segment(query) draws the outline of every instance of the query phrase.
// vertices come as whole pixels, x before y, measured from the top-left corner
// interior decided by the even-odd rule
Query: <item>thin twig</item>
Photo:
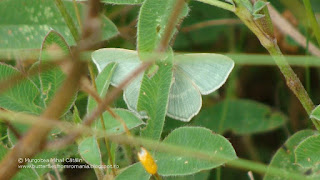
[[[317,40],[319,47],[320,45],[320,28],[318,22],[312,9],[312,7],[310,1],[311,0],[303,0],[304,5],[306,9],[308,19],[310,27],[311,27]]]
[[[70,15],[67,11],[67,10],[64,5],[62,1],[63,0],[55,0],[56,5],[58,8],[68,27],[70,31],[76,42],[78,41],[80,36],[79,37],[79,33],[77,27],[76,27],[74,22],[69,20],[72,19]]]
[[[126,6],[118,10],[116,10],[109,14],[108,17],[110,20],[113,20],[118,17],[122,16],[122,17],[126,15],[129,11],[135,7],[136,6],[129,5],[131,6]]]
[[[184,0],[177,0],[177,1],[174,8],[173,9],[172,13],[169,19],[169,22],[167,23],[165,31],[163,37],[162,37],[157,49],[156,52],[160,53],[166,51],[168,45],[171,37],[171,35],[174,29],[179,16],[184,6],[183,6],[185,2]]]
[[[180,30],[183,32],[188,32],[199,29],[204,28],[209,26],[226,25],[243,24],[241,20],[237,19],[219,19],[217,20],[210,20],[198,23],[185,27],[184,27]]]
[[[94,121],[96,119],[100,116],[108,106],[108,105],[116,99],[124,88],[136,77],[141,73],[147,69],[153,62],[154,61],[145,61],[123,81],[120,83],[118,87],[114,89],[106,96],[105,97],[95,110],[83,120],[83,125],[88,126],[90,126]],[[81,135],[81,132],[77,132],[59,140],[47,144],[47,149],[49,149],[53,147],[63,147],[71,143],[77,138]]]
[[[262,46],[269,51],[269,53],[273,58],[281,72],[285,78],[287,85],[296,96],[297,97],[307,113],[309,115],[314,108],[314,104],[310,98],[300,80],[295,73],[286,60],[277,44],[277,40],[274,38],[274,34],[272,34],[272,27],[272,23],[266,18],[261,19],[258,21],[254,20],[251,13],[242,3],[240,0],[235,0],[237,8],[235,13],[246,25],[257,37],[259,39]],[[315,119],[311,119],[313,123],[317,130],[320,130],[320,125]],[[264,10],[268,10],[266,7]]]
[[[97,108],[88,116],[84,119],[83,124],[87,126],[90,126],[93,122],[99,115],[103,113],[104,109],[107,108],[110,103],[115,100],[122,90],[123,89],[136,77],[141,73],[146,70],[149,66],[153,64],[153,62],[157,59],[155,55],[160,54],[158,53],[163,53],[167,48],[168,47],[170,38],[175,26],[175,24],[182,9],[183,8],[184,0],[179,0],[175,5],[174,10],[171,15],[170,21],[169,21],[167,25],[163,36],[156,50],[155,54],[152,55],[148,61],[145,61],[134,71],[125,79],[120,83],[118,87],[114,89],[110,93],[106,95],[104,99],[99,103]],[[79,133],[75,133],[55,142],[48,144],[47,148],[49,148],[53,146],[64,146],[69,144],[73,142],[76,138],[80,136],[80,134]]]
[[[4,92],[8,89],[13,87],[15,85],[22,81],[28,77],[29,77],[39,74],[37,73],[45,72],[53,68],[58,64],[60,64],[64,61],[56,61],[52,63],[47,63],[41,64],[39,65],[40,71],[38,68],[34,68],[30,70],[29,70],[27,74],[19,73],[18,73],[15,75],[13,75],[4,80],[0,81],[0,94]]]
[[[88,64],[89,70],[89,71],[91,79],[93,86],[93,91],[92,89],[91,93],[97,95],[96,98],[100,96],[98,95],[97,94],[97,88],[95,80],[95,78],[92,65],[91,63]],[[107,137],[104,137],[105,145],[108,153],[110,164],[114,167],[112,154],[110,149],[109,142],[109,141]],[[101,124],[104,131],[106,131],[106,128],[103,116],[103,114],[101,114],[100,117]],[[113,168],[112,167],[112,172],[115,177],[117,173],[116,172],[115,168]]]
[[[79,8],[78,8],[76,0],[71,0],[73,1],[73,5],[75,10],[75,15],[76,13],[77,20],[79,24],[81,30],[83,27],[82,26],[79,10]]]
[[[98,104],[103,102],[102,101],[102,100],[98,94],[92,87],[88,86],[88,83],[83,82],[81,88],[82,90],[88,94],[93,97]],[[127,126],[124,120],[118,115],[108,106],[106,109],[106,111],[110,113],[111,116],[121,123],[127,135],[129,135],[131,134],[128,127]]]
[[[30,158],[34,156],[38,153],[42,151],[45,146],[46,142],[46,138],[52,127],[48,127],[44,128],[37,124],[30,129],[27,133],[13,148],[3,159],[0,164],[0,179],[10,179],[18,172],[19,168],[18,166],[19,164],[17,160],[19,158]],[[55,95],[47,108],[40,117],[56,120],[60,118],[68,104],[70,100],[77,91],[79,86],[81,77],[85,74],[86,70],[86,63],[82,61],[73,61],[71,67],[70,72],[61,87]],[[75,60],[79,58],[80,51],[76,51],[78,50],[87,49],[82,47],[81,48],[81,44],[88,44],[85,42],[90,41],[96,42],[97,40],[93,38],[92,34],[97,33],[95,30],[100,28],[99,17],[98,19],[99,9],[99,0],[90,0],[89,3],[89,10],[88,15],[84,29],[81,43],[80,42],[80,47],[77,47],[74,53],[73,53]],[[65,8],[60,0],[56,0],[57,5],[60,10]],[[67,19],[67,14],[62,14],[66,21],[70,20],[72,18]],[[76,40],[77,34],[73,34]],[[90,24],[91,21],[93,21],[91,25]]]
[[[12,132],[17,139],[20,139],[21,137],[21,135],[13,125],[9,122],[5,120],[4,121],[5,125],[6,124],[10,131],[12,131]]]
[[[225,2],[220,1],[216,0],[197,0],[197,1],[209,4],[213,6],[215,6],[229,11],[234,12],[235,10],[234,6]]]
[[[38,125],[34,125],[28,132],[13,148],[4,158],[0,164],[0,179],[11,179],[19,169],[18,166],[19,164],[17,160],[19,158],[31,158],[43,149],[46,139],[47,134],[48,134],[52,127],[45,128]],[[63,113],[69,102],[78,89],[80,78],[85,72],[85,62],[76,62],[72,64],[71,71],[63,84],[56,94],[52,101],[42,115],[42,117],[46,118],[55,119],[59,119]]]
[[[277,28],[283,33],[286,35],[288,35],[292,38],[304,48],[306,48],[307,46],[307,41],[305,37],[297,30],[285,19],[280,15],[280,14],[273,6],[269,5],[268,7],[272,21]],[[312,54],[316,56],[320,57],[320,52],[319,48],[309,41],[308,48],[308,51]]]
[[[181,156],[186,156],[213,162],[217,162],[226,161],[226,166],[245,170],[249,170],[260,174],[269,173],[280,177],[292,179],[307,179],[306,177],[298,173],[294,172],[289,172],[278,167],[274,167],[251,161],[239,158],[234,160],[230,161],[230,157],[227,157],[219,153],[209,153],[201,152],[188,148],[179,146],[156,141],[139,137],[135,137],[124,135],[117,135],[111,134],[101,130],[96,129],[83,125],[79,124],[77,125],[62,121],[57,121],[53,119],[49,119],[44,117],[40,117],[23,113],[8,112],[0,110],[0,119],[8,119],[9,121],[26,124],[33,125],[37,124],[43,128],[52,127],[56,127],[67,133],[82,132],[83,134],[87,134],[99,136],[106,136],[112,141],[119,144],[125,144],[133,146],[143,146],[149,149]],[[53,146],[51,150],[58,150],[64,147]]]
[[[55,161],[51,160],[53,161],[50,161],[53,166],[53,169],[56,175],[58,180],[62,180],[62,179],[58,170],[56,167]]]

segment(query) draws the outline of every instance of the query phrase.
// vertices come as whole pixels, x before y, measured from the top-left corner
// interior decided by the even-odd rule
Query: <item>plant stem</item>
[[[19,158],[31,158],[42,151],[45,147],[46,143],[46,138],[48,134],[53,127],[51,126],[43,127],[39,124],[35,124],[23,137],[6,155],[2,160],[0,164],[0,179],[10,179],[20,170],[18,165],[20,165],[17,160]],[[49,105],[42,114],[41,117],[45,119],[53,119],[56,121],[58,120],[65,110],[70,100],[78,90],[80,83],[81,77],[86,74],[87,67],[85,62],[79,61],[80,53],[77,49],[85,49],[81,47],[77,47],[73,53],[74,55],[71,61],[71,66],[68,74],[65,81],[63,83],[60,88],[54,96]],[[97,19],[99,12],[99,0],[90,0],[88,4],[89,4],[89,8],[87,20],[86,24],[90,25],[93,19]],[[85,45],[89,42],[96,42],[98,39],[88,39],[92,33],[97,31],[101,26],[97,23],[93,25],[84,28],[84,34],[81,39],[82,39],[82,44]],[[56,0],[57,6],[65,13],[67,12],[62,3],[61,0]],[[67,14],[64,14],[64,17],[67,17]]]
[[[297,97],[304,108],[308,115],[310,115],[315,106],[304,88],[301,82],[290,66],[287,62],[277,44],[273,44],[275,45],[268,48],[267,49],[275,61],[286,80],[287,85],[296,96]],[[319,122],[313,119],[311,119],[314,125],[318,131],[320,131],[320,127]]]
[[[251,136],[249,135],[244,135],[243,137],[242,135],[242,140],[246,148],[248,157],[252,160],[256,161],[261,162],[261,160],[259,156],[259,151],[255,148],[254,143]]]
[[[223,2],[216,0],[198,0],[198,1],[208,4],[224,9],[229,11],[233,12],[235,11],[235,7],[233,5]]]
[[[310,75],[311,71],[310,73],[310,69],[309,65],[306,65],[305,70],[305,74],[306,88],[308,95],[309,93],[311,97],[311,87],[310,82],[311,81],[310,77],[311,79]],[[310,37],[308,31],[305,32],[307,32],[306,35],[307,33],[306,43],[307,45],[305,50],[305,54],[308,55],[309,51],[309,45]]]
[[[20,170],[18,166],[19,164],[17,160],[19,158],[31,158],[43,150],[44,146],[46,142],[46,136],[50,131],[52,127],[48,127],[44,128],[37,124],[32,127],[14,147],[6,155],[3,159],[0,164],[0,179],[10,179]],[[63,113],[68,104],[70,100],[74,95],[77,91],[80,83],[80,78],[85,72],[85,67],[86,67],[84,62],[73,62],[70,72],[65,81],[60,88],[45,111],[43,113],[40,117],[58,120]]]
[[[216,168],[216,180],[221,180],[221,167],[217,167],[219,168]]]
[[[215,154],[213,153],[195,150],[192,148],[182,147],[180,146],[139,137],[128,136],[123,134],[117,135],[112,134],[80,124],[76,126],[71,124],[67,122],[60,121],[56,121],[49,118],[41,117],[36,116],[23,113],[18,113],[0,110],[0,120],[5,119],[13,122],[26,124],[33,125],[37,124],[40,128],[56,127],[67,133],[81,132],[83,134],[91,134],[101,137],[106,136],[113,142],[120,144],[125,144],[133,146],[142,146],[151,150],[155,150],[159,152],[164,152],[180,156],[185,156],[195,158],[212,162],[228,161],[225,166],[241,169],[248,171],[252,171],[257,173],[264,174],[268,172],[271,175],[278,176],[282,178],[293,179],[307,179],[307,177],[302,174],[292,171],[279,168],[281,167],[276,167],[270,166],[252,161],[239,158],[230,161],[230,157],[227,157],[219,153]],[[57,150],[65,147],[57,145],[49,148],[52,150]]]
[[[73,4],[75,11],[78,23],[79,23],[80,29],[82,29],[82,25],[79,11],[76,0],[73,0]]]
[[[320,45],[320,28],[315,16],[314,11],[313,13],[312,7],[310,1],[311,0],[303,0],[304,5],[306,9],[308,20],[309,20],[309,24],[311,27],[317,40],[319,47]]]
[[[116,176],[116,172],[114,167],[113,169],[114,165],[111,151],[109,144],[109,141],[107,137],[104,137],[105,145],[108,153],[109,159],[109,161],[112,166],[112,172],[114,176]],[[97,88],[94,74],[92,64],[90,61],[88,64],[88,67],[92,83],[95,90],[97,93]],[[104,121],[103,115],[101,114],[100,116],[100,120],[102,127],[103,130],[106,131],[106,127]]]
[[[301,82],[295,73],[286,60],[277,44],[277,42],[274,37],[271,20],[267,18],[262,18],[258,20],[254,20],[251,14],[245,6],[241,2],[237,2],[237,8],[235,13],[246,25],[257,37],[262,45],[267,49],[269,53],[273,58],[278,67],[285,78],[287,85],[296,96],[297,97],[309,116],[314,107],[314,105]],[[311,119],[316,129],[320,131],[320,127],[319,123],[315,120]]]
[[[8,135],[6,135],[0,138],[0,143],[1,145],[1,141],[2,141],[8,137]]]
[[[77,42],[80,38],[78,30],[70,15],[67,11],[62,1],[63,0],[55,0],[56,5],[58,8],[66,23],[75,41]]]
[[[162,180],[161,176],[157,173],[155,174],[154,175],[155,179],[158,180]]]

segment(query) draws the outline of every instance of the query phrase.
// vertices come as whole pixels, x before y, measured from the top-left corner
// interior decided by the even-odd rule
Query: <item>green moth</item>
[[[173,64],[173,78],[170,90],[169,99],[167,109],[167,116],[183,121],[189,121],[200,111],[202,104],[202,100],[201,95],[206,95],[215,91],[224,84],[234,66],[234,62],[229,58],[223,55],[207,53],[196,53],[194,54],[179,54],[174,56]],[[118,64],[114,72],[111,82],[112,85],[117,86],[141,64],[137,51],[123,49],[111,48],[107,48],[105,49],[100,49],[92,53],[92,59],[100,73],[110,62],[115,62]],[[141,117],[146,118],[148,115],[137,111],[137,107],[141,83],[143,76],[142,72],[126,89],[125,87],[123,97],[129,109],[139,114]],[[151,76],[155,73],[157,73],[156,67],[151,68]]]

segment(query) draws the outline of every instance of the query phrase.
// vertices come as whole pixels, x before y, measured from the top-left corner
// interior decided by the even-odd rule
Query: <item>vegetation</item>
[[[186,0],[74,0],[70,1],[58,0],[47,1],[33,0],[1,0],[0,5],[0,112],[0,179],[114,179],[118,180],[135,179],[147,180],[152,179],[265,179],[320,179],[320,172],[320,106],[314,105],[319,103],[320,30],[319,21],[320,4],[315,0],[202,0],[192,1]]]

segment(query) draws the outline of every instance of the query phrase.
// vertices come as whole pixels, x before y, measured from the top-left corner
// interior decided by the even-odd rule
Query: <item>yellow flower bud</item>
[[[155,175],[157,172],[157,165],[154,160],[152,156],[150,154],[145,148],[141,147],[141,149],[139,153],[138,152],[138,156],[139,160],[145,169],[149,174]]]

